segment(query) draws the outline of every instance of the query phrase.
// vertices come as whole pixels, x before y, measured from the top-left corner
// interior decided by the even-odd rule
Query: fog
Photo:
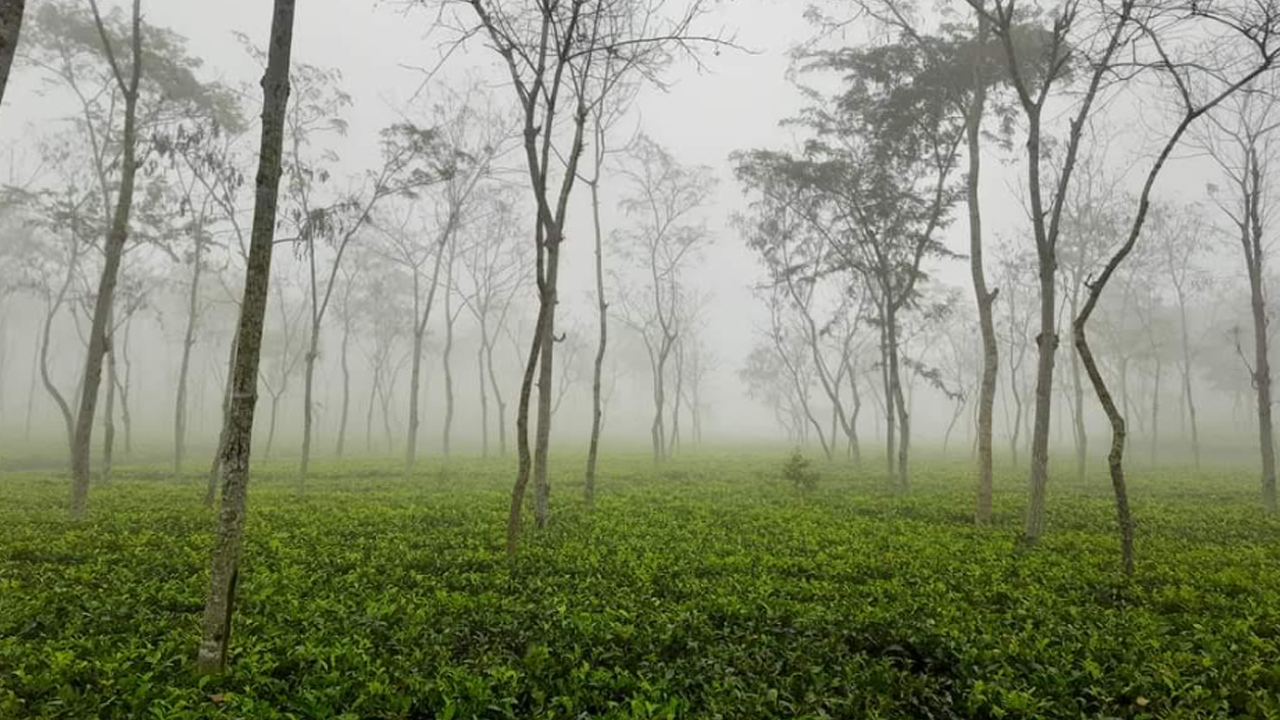
[[[701,359],[695,404],[685,387],[683,430],[692,437],[694,403],[701,439],[709,443],[769,440],[818,448],[821,438],[796,406],[807,402],[829,436],[832,404],[811,371],[799,383],[761,377],[753,389],[742,375],[752,348],[770,346],[769,272],[748,242],[752,191],[735,178],[733,153],[762,148],[793,150],[804,142],[804,129],[790,123],[806,104],[803,88],[834,87],[832,73],[802,72],[797,52],[877,41],[887,29],[867,17],[832,34],[785,3],[739,2],[709,7],[696,22],[724,42],[673,57],[656,82],[640,82],[612,125],[600,188],[606,294],[643,292],[644,262],[624,244],[644,223],[621,207],[630,192],[627,147],[643,134],[682,168],[704,168],[713,185],[679,221],[701,235],[680,268],[682,291],[698,299],[679,343]],[[1125,395],[1133,442],[1185,447],[1189,416],[1173,278],[1159,247],[1178,233],[1195,235],[1187,264],[1189,385],[1205,444],[1238,448],[1234,437],[1251,427],[1249,310],[1245,268],[1227,208],[1205,188],[1230,182],[1192,136],[1161,175],[1153,200],[1171,219],[1148,226],[1133,260],[1107,292],[1099,321],[1100,360]],[[506,136],[483,183],[515,205],[507,228],[462,227],[459,247],[500,241],[523,253],[534,229],[505,70],[481,43],[462,43],[447,13],[410,4],[322,2],[298,12],[294,60],[328,73],[322,91],[350,95],[326,113],[344,125],[317,129],[302,154],[330,179],[316,183],[315,204],[334,203],[359,189],[380,165],[379,131],[395,122],[447,123],[460,102],[481,106]],[[189,372],[189,443],[211,453],[217,435],[243,260],[226,208],[197,208],[198,193],[183,201],[181,167],[153,150],[142,182],[156,187],[144,235],[126,254],[121,282],[136,294],[115,336],[119,424],[127,423],[130,445],[160,456],[172,444],[176,391],[189,308],[192,221],[198,218],[210,238]],[[84,124],[85,101],[98,110],[112,90],[100,68],[78,66],[79,86],[60,76],[55,57],[37,48],[55,28],[24,35],[1,125],[10,185],[28,199],[7,204],[0,435],[12,454],[34,439],[46,446],[65,437],[63,417],[38,372],[43,323],[58,282],[57,256],[34,261],[29,243],[56,247],[56,234],[30,200],[38,193],[57,195],[73,183],[88,192],[94,133],[109,139],[113,131]],[[314,406],[317,455],[332,454],[342,420],[344,298],[353,303],[347,343],[347,451],[398,454],[405,443],[411,303],[403,270],[387,264],[388,227],[425,236],[439,219],[439,194],[428,188],[414,201],[394,197],[377,207],[344,251],[318,344]],[[906,392],[914,442],[971,449],[981,353],[968,273],[967,221],[958,202],[937,234],[942,250],[925,259],[919,297],[948,304],[945,317],[929,320],[918,308],[905,318]],[[1019,401],[1030,416],[1030,380],[1016,399],[1009,377],[1030,376],[1036,325],[1021,317],[1037,302],[1022,152],[1015,121],[1008,147],[987,143],[981,185],[989,283],[1004,292],[995,309],[1002,352],[994,431],[1008,454]],[[301,434],[308,292],[306,250],[296,238],[277,239],[265,343],[255,442],[277,456],[296,455]],[[557,314],[562,340],[556,373],[554,434],[557,446],[576,447],[590,431],[592,362],[597,341],[590,193],[580,181],[570,201]],[[266,44],[259,2],[167,2],[144,7],[145,23],[174,31],[197,65],[195,79],[231,90],[251,122],[262,59],[249,50]],[[449,381],[444,377],[444,308],[430,318],[423,358],[421,446],[441,452],[448,384],[454,395],[451,435],[457,452],[481,450],[481,336],[460,277],[437,301],[455,314]],[[1159,83],[1140,83],[1108,96],[1090,116],[1082,162],[1095,192],[1106,185],[1113,217],[1125,217],[1168,122],[1151,117],[1168,110]],[[642,337],[615,301],[610,312],[614,338],[603,365],[606,447],[647,444],[654,409],[653,374]],[[48,375],[73,407],[84,358],[88,307],[101,255],[93,250],[84,259],[49,327]],[[1079,192],[1067,201],[1063,254],[1085,248],[1059,278],[1062,323],[1070,323],[1071,301],[1123,237],[1121,221],[1101,229],[1078,217],[1103,200]],[[511,416],[538,301],[527,271],[494,344],[495,371]],[[856,421],[861,442],[876,449],[885,430],[873,330],[864,322],[853,362],[865,406]],[[1055,445],[1074,448],[1073,352],[1064,340],[1056,376]],[[250,222],[254,132],[247,127],[229,142],[242,180],[227,201],[242,229]],[[820,278],[811,313],[821,326],[858,311],[842,307],[839,279]],[[1085,380],[1081,411],[1087,433],[1102,448],[1109,428]],[[1059,129],[1079,102],[1070,93],[1049,99],[1047,123]],[[322,278],[338,256],[332,242],[316,251]],[[401,328],[374,328],[375,316],[401,313]],[[157,137],[182,125],[177,117],[145,129]],[[298,210],[296,194],[282,201],[286,213]],[[496,445],[496,404],[487,422]],[[380,361],[376,333],[386,335]]]
[[[752,0],[0,0],[0,718],[305,718],[1280,717],[1280,533],[1273,405],[1280,153],[1280,5],[1252,0],[863,0],[799,3]]]

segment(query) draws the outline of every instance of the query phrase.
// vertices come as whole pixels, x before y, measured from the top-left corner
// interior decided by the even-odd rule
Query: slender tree
[[[295,0],[274,0],[267,65],[262,82],[264,97],[254,216],[244,293],[237,334],[232,396],[221,465],[223,494],[211,564],[210,588],[205,606],[196,670],[203,674],[220,673],[225,666],[230,635],[245,518],[254,411],[263,322],[268,300],[273,234],[282,164],[284,125],[289,93],[289,72]]]

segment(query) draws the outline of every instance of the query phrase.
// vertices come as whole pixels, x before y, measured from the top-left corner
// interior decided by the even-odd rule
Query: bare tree
[[[474,15],[473,23],[457,18],[462,41],[479,34],[505,63],[522,117],[524,155],[536,211],[534,246],[539,311],[523,375],[517,413],[518,466],[508,521],[508,553],[514,553],[519,535],[524,494],[531,476],[535,487],[535,522],[541,528],[550,520],[550,486],[547,476],[554,383],[555,311],[559,281],[560,254],[570,197],[577,177],[593,102],[603,97],[595,92],[602,68],[617,67],[619,78],[655,79],[674,51],[688,51],[697,42],[724,44],[720,37],[694,35],[691,28],[704,11],[703,0],[695,0],[672,19],[661,5],[634,0],[585,0],[578,2],[492,2],[485,0],[468,0],[463,4]],[[535,375],[539,388],[535,448],[529,444],[529,410]],[[570,122],[567,144],[558,132],[567,112]],[[553,175],[553,164],[563,168],[557,184]],[[604,63],[602,58],[627,58],[619,63]]]
[[[461,264],[468,281],[460,294],[465,306],[475,318],[480,334],[480,342],[477,352],[477,377],[481,415],[482,453],[487,456],[490,450],[490,393],[496,408],[499,454],[505,456],[507,452],[507,406],[502,385],[499,381],[494,359],[497,342],[506,328],[516,293],[522,289],[527,276],[527,261],[521,254],[522,246],[514,244],[519,236],[513,231],[517,224],[513,199],[502,193],[490,191],[480,200],[484,207],[471,227],[476,236],[461,256]]]
[[[1268,181],[1276,151],[1275,131],[1280,124],[1275,115],[1276,101],[1268,85],[1261,85],[1235,96],[1211,117],[1200,138],[1222,173],[1228,189],[1210,184],[1210,197],[1230,223],[1238,237],[1247,275],[1252,323],[1253,359],[1248,361],[1237,339],[1237,350],[1248,369],[1255,395],[1261,466],[1262,505],[1271,513],[1277,513],[1276,466],[1274,439],[1272,376],[1269,353],[1269,314],[1265,281],[1269,246],[1266,233],[1271,217],[1271,196],[1268,191]]]
[[[1271,69],[1280,51],[1280,44],[1275,44],[1280,18],[1274,7],[1243,4],[1187,13],[1180,8],[1149,8],[1134,20],[1142,31],[1132,56],[1145,62],[1145,66],[1161,73],[1173,90],[1177,122],[1161,142],[1159,152],[1147,171],[1126,238],[1090,286],[1087,300],[1072,322],[1074,343],[1112,428],[1108,465],[1116,502],[1123,571],[1131,575],[1134,567],[1134,528],[1128,502],[1123,460],[1127,430],[1125,420],[1118,410],[1087,342],[1087,323],[1111,277],[1133,251],[1147,218],[1153,187],[1167,161],[1193,123]],[[1216,29],[1225,26],[1243,49],[1225,58],[1218,53],[1222,37],[1208,44],[1185,38],[1198,36],[1205,28]],[[1133,10],[1126,4],[1115,22],[1123,24]],[[1270,509],[1275,511],[1273,482]]]
[[[635,226],[615,230],[614,241],[618,253],[637,268],[637,277],[624,280],[630,286],[620,293],[619,311],[624,322],[640,335],[648,355],[653,381],[654,414],[650,430],[654,462],[667,459],[669,452],[666,420],[668,362],[676,348],[685,318],[681,308],[690,301],[683,277],[710,239],[704,224],[695,221],[696,214],[709,202],[716,183],[709,168],[683,166],[655,142],[641,134],[628,150],[628,160],[620,171],[628,186],[628,194],[620,205]]]

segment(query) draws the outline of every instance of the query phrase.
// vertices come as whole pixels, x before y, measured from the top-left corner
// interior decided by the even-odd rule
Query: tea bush
[[[527,538],[514,560],[502,553],[509,467],[503,462],[461,462],[405,479],[391,461],[321,465],[304,498],[295,497],[292,465],[256,468],[229,672],[200,678],[191,671],[207,577],[213,515],[200,506],[200,478],[175,483],[159,468],[122,468],[112,487],[95,487],[87,523],[65,520],[66,480],[54,473],[6,473],[0,480],[0,718],[1279,718],[1280,706],[1280,524],[1257,510],[1252,476],[1136,477],[1132,494],[1139,525],[1139,572],[1130,580],[1118,574],[1110,501],[1103,477],[1073,488],[1054,484],[1047,537],[1028,551],[1016,543],[1023,500],[1021,476],[1001,477],[993,525],[976,529],[969,521],[971,482],[963,466],[918,466],[911,495],[882,492],[883,479],[839,466],[814,465],[824,480],[804,501],[777,482],[777,455],[687,457],[659,474],[642,458],[605,457],[596,512],[584,511],[574,461],[556,462],[553,527]]]

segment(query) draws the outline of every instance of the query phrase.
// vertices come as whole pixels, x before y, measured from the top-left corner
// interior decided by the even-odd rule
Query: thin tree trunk
[[[411,474],[416,463],[418,438],[420,421],[419,409],[421,390],[421,368],[425,328],[421,331],[415,326],[413,341],[411,363],[408,430],[405,457],[405,471]]]
[[[559,230],[547,236],[546,261],[546,286],[544,290],[543,301],[547,308],[544,319],[543,340],[540,347],[537,418],[538,422],[535,443],[533,474],[535,497],[535,526],[540,529],[548,526],[550,514],[550,485],[548,475],[549,449],[554,389],[555,312],[559,294],[557,290],[560,241]]]
[[[1127,434],[1125,420],[1118,410],[1093,357],[1087,342],[1085,327],[1089,310],[1077,317],[1074,323],[1074,338],[1077,351],[1112,427],[1112,440],[1108,458],[1109,471],[1114,491],[1121,545],[1122,567],[1125,575],[1132,575],[1134,568],[1134,527],[1128,501],[1126,482],[1123,467],[1123,456]]]
[[[506,417],[507,405],[501,393],[501,388],[496,375],[493,358],[493,344],[492,340],[487,340],[487,347],[485,351],[486,359],[486,368],[492,392],[494,396],[497,413],[497,424],[499,436],[499,454],[505,457],[507,453],[507,432]]]
[[[1191,376],[1192,372],[1192,359],[1189,340],[1189,325],[1185,300],[1179,294],[1179,305],[1181,329],[1181,346],[1183,359],[1182,370],[1183,395],[1190,427],[1193,454],[1196,471],[1201,470],[1201,457],[1196,409]]]
[[[1249,281],[1254,334],[1255,360],[1253,371],[1253,384],[1256,392],[1261,469],[1262,496],[1264,508],[1271,514],[1277,514],[1276,468],[1272,411],[1272,379],[1269,360],[1268,312],[1263,285],[1265,265],[1262,200],[1263,174],[1256,150],[1250,147],[1248,170],[1250,181],[1249,192],[1245,199],[1248,209],[1246,225],[1243,231]]]
[[[453,379],[451,362],[454,336],[453,327],[455,317],[452,306],[453,256],[453,247],[450,243],[450,256],[446,278],[444,303],[445,317],[445,342],[442,355],[442,360],[445,384],[445,411],[442,434],[442,448],[445,462],[449,461],[451,454],[451,438],[453,419],[455,414]]]
[[[100,483],[109,484],[111,477],[116,429],[114,421],[115,411],[117,364],[114,337],[106,350],[106,371],[107,375],[106,394],[103,416],[103,440],[102,459],[99,476]]]
[[[485,376],[484,355],[487,342],[487,334],[482,324],[481,332],[482,340],[477,352],[477,375],[481,415],[481,449],[483,458],[488,458],[490,450],[489,425],[489,405],[487,391],[487,380]]]
[[[351,376],[349,364],[349,342],[351,331],[351,320],[348,313],[344,313],[343,336],[340,353],[340,360],[342,376],[342,396],[339,423],[338,435],[335,448],[335,457],[342,458],[344,454],[346,439],[350,406],[350,388]]]
[[[40,361],[42,350],[47,352],[47,329],[42,335],[42,342],[33,345],[33,355],[26,407],[24,430],[24,441],[30,441],[34,407],[35,389],[37,385],[37,377],[40,366]],[[70,433],[68,433],[68,443],[70,439]]]
[[[988,290],[983,259],[983,243],[979,187],[981,164],[981,124],[985,112],[986,86],[981,70],[980,54],[976,54],[972,69],[973,88],[966,131],[969,168],[966,183],[970,241],[970,268],[978,312],[983,352],[983,367],[978,398],[977,432],[978,470],[976,522],[982,524],[990,522],[992,509],[994,407],[999,365],[999,353],[993,315],[993,310],[998,291]],[[978,20],[977,41],[978,47],[985,47],[989,30],[983,2],[979,0],[976,14]]]
[[[278,394],[273,394],[271,398],[271,405],[268,436],[264,453],[264,460],[270,458],[273,446],[276,429],[279,403],[283,393]]]
[[[1086,476],[1088,438],[1084,420],[1084,390],[1079,353],[1071,353],[1070,358],[1072,402],[1071,406],[1073,438],[1075,443],[1075,476],[1077,481],[1083,481]],[[1080,280],[1077,275],[1070,300],[1070,313],[1072,318],[1078,317],[1079,305]]]
[[[603,419],[602,396],[602,376],[608,338],[608,303],[604,293],[604,272],[603,268],[602,231],[599,208],[598,182],[599,178],[599,163],[598,161],[595,181],[590,184],[592,210],[593,214],[596,301],[598,320],[598,343],[593,365],[592,388],[592,425],[588,451],[584,488],[585,500],[588,510],[594,510],[597,461]],[[597,131],[597,143],[602,134]]]
[[[237,365],[237,349],[239,338],[238,334],[232,338],[228,361],[228,370],[224,383],[222,403],[221,402],[222,418],[217,447],[213,457],[208,475],[204,504],[207,508],[212,508],[217,498],[217,491],[221,474],[222,458],[229,438],[232,397],[234,390],[234,370]]]
[[[1161,359],[1157,358],[1156,361],[1152,399],[1152,420],[1150,444],[1151,463],[1153,467],[1157,465],[1158,459],[1159,427],[1160,392],[1163,366]]]
[[[909,455],[910,428],[909,411],[904,396],[900,373],[900,364],[897,334],[896,312],[891,310],[888,319],[889,381],[893,399],[892,405],[896,407],[897,422],[899,434],[897,447],[898,453],[898,473],[896,477],[896,491],[905,493],[910,491]]]
[[[199,293],[202,268],[203,230],[197,226],[194,233],[194,254],[192,280],[188,297],[187,321],[183,342],[175,404],[174,429],[173,470],[175,477],[181,475],[186,446],[186,434],[188,410],[188,380],[192,350],[196,341],[196,333],[199,310]]]
[[[513,490],[508,519],[506,553],[511,556],[515,553],[521,528],[521,514],[525,495],[531,472],[531,457],[528,428],[529,408],[533,385],[541,352],[541,344],[543,340],[544,316],[549,310],[547,302],[541,301],[522,381],[518,404],[516,423],[517,464],[517,474]]]
[[[109,323],[120,266],[128,233],[137,167],[136,154],[136,116],[142,65],[141,0],[133,0],[131,75],[127,83],[113,58],[111,63],[125,101],[120,182],[112,226],[104,247],[104,264],[95,299],[93,315],[72,450],[72,490],[70,513],[73,518],[80,519],[86,516],[90,481],[90,459],[93,424],[102,375],[104,357],[109,345]],[[93,4],[99,32],[108,48],[110,43]]]
[[[299,496],[305,492],[307,478],[309,471],[314,414],[314,374],[319,352],[319,342],[320,322],[318,316],[314,315],[314,300],[313,303],[313,321],[310,328],[309,346],[305,356],[304,385],[304,415],[302,444],[297,489]],[[273,398],[272,427],[272,436],[274,436],[276,398]],[[268,456],[271,443],[269,438],[268,443]],[[313,289],[314,287],[314,264],[313,266]]]
[[[1024,531],[1024,541],[1036,542],[1044,530],[1045,520],[1045,503],[1048,475],[1050,422],[1052,409],[1053,375],[1057,346],[1055,261],[1051,250],[1038,245],[1040,298],[1040,330],[1036,340],[1038,351],[1033,428],[1031,438],[1030,496]]]
[[[267,64],[263,79],[264,101],[258,174],[256,179],[255,208],[241,317],[238,329],[232,400],[228,421],[227,441],[222,454],[223,498],[211,565],[210,589],[204,612],[202,637],[195,668],[201,674],[221,673],[226,663],[246,510],[246,497],[263,323],[268,299],[272,243],[280,176],[284,118],[289,94],[289,68],[295,0],[275,0]]]

